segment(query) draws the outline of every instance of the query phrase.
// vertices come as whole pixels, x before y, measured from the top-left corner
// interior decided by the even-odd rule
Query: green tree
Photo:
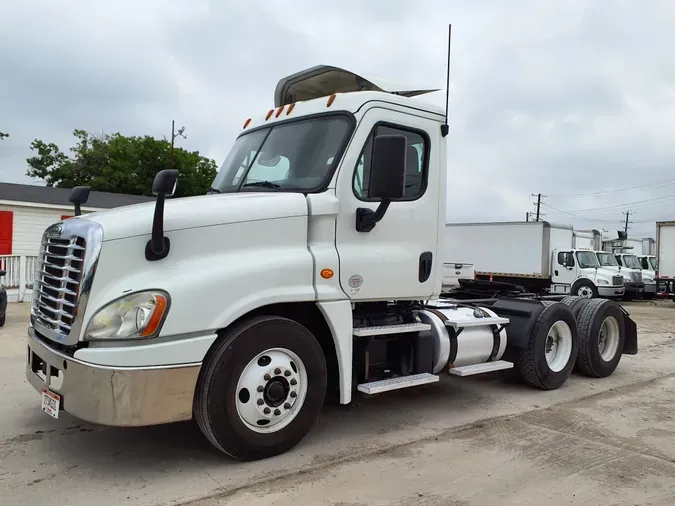
[[[165,139],[156,139],[150,136],[124,136],[118,133],[94,135],[82,130],[75,130],[73,134],[76,139],[75,145],[70,148],[70,157],[62,152],[56,144],[36,139],[31,143],[31,149],[36,154],[27,159],[28,167],[26,174],[31,177],[41,179],[50,187],[55,186],[69,188],[80,185],[90,185],[93,190],[140,195],[152,196],[151,188],[154,177],[161,170],[170,168],[170,142]],[[197,151],[191,152],[175,146],[173,168],[180,170],[175,197],[205,194],[218,171],[214,160],[201,156]]]

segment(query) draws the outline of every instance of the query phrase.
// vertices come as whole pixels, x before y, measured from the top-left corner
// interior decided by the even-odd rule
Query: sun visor
[[[296,73],[281,79],[276,86],[274,98],[274,106],[279,107],[300,101],[304,101],[331,95],[335,93],[342,93],[362,91],[376,91],[411,97],[437,91],[439,89],[408,89],[378,78],[368,78],[340,68],[324,65],[320,65]]]

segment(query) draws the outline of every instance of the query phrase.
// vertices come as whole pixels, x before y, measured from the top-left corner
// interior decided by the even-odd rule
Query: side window
[[[401,128],[377,125],[370,134],[355,168],[353,179],[353,187],[355,195],[362,200],[368,200],[368,189],[370,169],[370,163],[372,155],[373,139],[376,135],[389,134],[404,135],[407,140],[407,154],[406,165],[405,188],[403,200],[414,200],[422,196],[426,187],[427,169],[428,162],[427,157],[428,148],[426,139],[419,133]]]
[[[565,264],[569,267],[574,267],[575,263],[574,257],[572,253],[568,252],[559,252],[558,255],[557,260],[559,265],[565,265]]]

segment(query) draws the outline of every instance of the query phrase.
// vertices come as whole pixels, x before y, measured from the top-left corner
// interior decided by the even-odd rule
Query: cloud
[[[447,24],[453,23],[452,72],[448,150],[449,221],[520,220],[531,207],[532,192],[545,194],[546,218],[585,227],[620,227],[621,211],[635,210],[633,231],[653,233],[653,220],[674,218],[675,186],[643,187],[646,183],[674,178],[671,168],[675,165],[675,63],[668,49],[675,46],[675,3],[657,0],[642,5],[624,0],[572,1],[556,4],[531,0],[465,2],[432,0],[343,1],[338,4],[297,1],[120,0],[113,3],[34,0],[30,2],[6,2],[0,6],[0,45],[11,50],[0,51],[0,129],[12,135],[0,143],[0,180],[26,183],[25,162],[33,138],[56,142],[65,150],[72,142],[72,129],[169,136],[171,119],[186,127],[187,139],[179,139],[181,145],[222,161],[246,118],[269,109],[278,78],[322,62],[407,83],[444,88]],[[443,106],[443,92],[423,98]],[[627,188],[634,191],[564,197]]]

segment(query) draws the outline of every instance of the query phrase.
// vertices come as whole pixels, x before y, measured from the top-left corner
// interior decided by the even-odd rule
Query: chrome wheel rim
[[[260,353],[247,364],[240,376],[235,394],[236,409],[241,421],[251,430],[260,433],[272,433],[281,430],[293,421],[303,406],[307,393],[307,372],[302,360],[292,351],[282,348],[273,348]]]
[[[548,366],[553,372],[558,372],[562,371],[569,361],[572,351],[572,333],[568,324],[563,321],[556,321],[550,328],[546,338],[545,355]]]
[[[603,322],[601,326],[598,342],[598,351],[603,361],[608,362],[614,358],[618,350],[619,344],[620,328],[618,322],[615,317],[609,315]]]

